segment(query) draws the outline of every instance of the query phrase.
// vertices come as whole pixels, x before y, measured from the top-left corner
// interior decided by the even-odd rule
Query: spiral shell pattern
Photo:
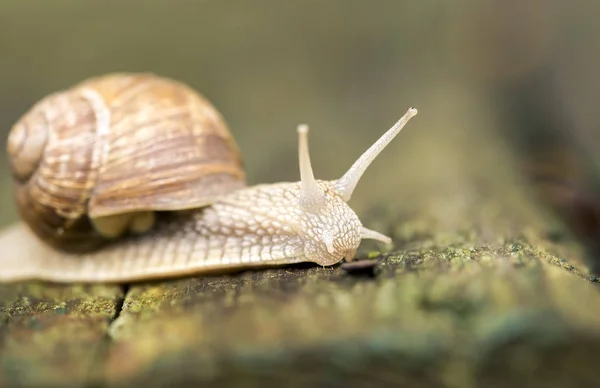
[[[180,210],[197,208],[209,204],[218,196],[246,186],[243,164],[238,147],[221,115],[205,98],[186,85],[176,81],[147,73],[115,73],[86,80],[70,89],[49,95],[33,106],[10,130],[7,149],[15,182],[17,203],[22,217],[38,236],[55,247],[69,251],[91,250],[107,240],[94,229],[93,221],[99,218],[130,213]]]

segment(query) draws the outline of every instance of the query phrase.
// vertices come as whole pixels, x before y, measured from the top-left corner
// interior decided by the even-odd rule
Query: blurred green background
[[[523,169],[532,162],[548,166],[549,170],[568,180],[599,161],[600,153],[597,106],[600,88],[597,75],[600,55],[598,1],[461,1],[253,0],[39,1],[3,0],[0,6],[0,125],[3,142],[1,165],[0,226],[16,220],[4,147],[9,127],[39,99],[56,90],[67,88],[89,77],[113,71],[150,71],[186,82],[208,97],[225,117],[244,154],[250,183],[298,180],[296,124],[310,124],[310,146],[316,176],[323,179],[336,178],[411,105],[421,112],[366,173],[353,199],[358,212],[384,201],[395,203],[423,198],[444,180],[446,188],[464,189],[465,165],[478,169],[483,177],[501,152],[514,152],[519,156],[514,166],[501,166],[510,169]],[[556,154],[556,147],[571,155],[559,160],[535,155]],[[495,169],[486,176],[493,182]]]

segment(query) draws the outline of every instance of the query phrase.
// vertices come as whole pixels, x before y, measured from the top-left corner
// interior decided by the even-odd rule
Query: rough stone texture
[[[97,367],[104,359],[109,344],[107,334],[108,327],[115,316],[123,298],[122,290],[116,286],[57,286],[32,283],[0,288],[0,342],[2,349],[0,356],[0,386],[27,386],[43,384],[55,384],[61,386],[80,385],[84,380],[101,378],[101,374]]]

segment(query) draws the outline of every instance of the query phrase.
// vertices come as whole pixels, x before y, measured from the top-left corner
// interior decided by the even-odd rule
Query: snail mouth
[[[34,173],[41,160],[48,137],[47,127],[45,117],[41,112],[32,112],[25,116],[21,121],[14,125],[10,132],[7,143],[7,151],[10,157],[13,176],[20,181],[25,181]]]

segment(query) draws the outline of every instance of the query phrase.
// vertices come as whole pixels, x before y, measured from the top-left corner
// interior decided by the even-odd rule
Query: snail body
[[[183,84],[148,74],[113,74],[86,81],[65,92],[51,95],[37,104],[12,128],[8,144],[15,185],[17,206],[24,222],[8,228],[0,235],[0,283],[36,279],[58,282],[126,282],[198,274],[210,271],[306,262],[332,265],[343,259],[352,260],[363,238],[390,244],[391,238],[365,227],[347,203],[361,176],[375,158],[417,112],[412,107],[337,180],[327,181],[314,179],[308,148],[308,126],[298,125],[300,181],[247,186],[238,147],[218,112],[208,101]],[[68,116],[61,104],[82,110]],[[78,155],[84,144],[92,150],[91,156]],[[44,121],[51,128],[46,132],[36,132]],[[79,170],[70,170],[64,165],[74,161]],[[47,170],[58,163],[60,167],[52,173]],[[32,184],[40,176],[46,180]]]

